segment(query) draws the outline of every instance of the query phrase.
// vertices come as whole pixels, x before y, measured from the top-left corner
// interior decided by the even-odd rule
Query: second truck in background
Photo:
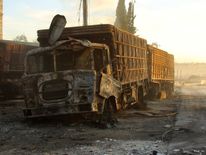
[[[150,84],[150,87],[148,93],[149,98],[167,98],[172,96],[174,89],[174,56],[158,48],[151,45],[148,45],[148,72]]]

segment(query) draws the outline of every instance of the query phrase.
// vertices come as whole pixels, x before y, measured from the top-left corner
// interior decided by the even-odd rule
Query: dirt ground
[[[22,113],[21,108],[23,101],[19,100],[3,102],[0,103],[0,154],[5,155],[22,154],[63,155],[121,155],[148,155],[152,154],[165,155],[167,154],[206,155],[206,125],[205,121],[206,115],[206,94],[184,93],[186,90],[191,89],[191,92],[196,92],[202,90],[203,93],[206,89],[201,87],[189,88],[185,87],[177,89],[178,95],[171,99],[159,101],[147,101],[149,109],[146,111],[141,111],[130,109],[121,112],[117,114],[118,122],[114,128],[105,129],[101,129],[93,122],[89,121],[77,116],[66,116],[62,117],[31,121],[25,120]]]

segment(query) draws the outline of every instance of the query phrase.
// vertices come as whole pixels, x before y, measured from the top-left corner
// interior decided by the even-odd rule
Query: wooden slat
[[[162,80],[169,81],[174,81],[174,56],[162,50],[149,45],[148,47],[150,52],[149,64],[152,69],[151,68],[151,72],[150,76],[151,80],[159,80],[164,81]]]

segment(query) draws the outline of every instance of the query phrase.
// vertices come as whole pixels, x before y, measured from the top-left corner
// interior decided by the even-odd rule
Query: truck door
[[[117,98],[119,97],[121,90],[121,86],[120,82],[116,80],[112,77],[110,72],[111,72],[110,66],[106,50],[102,50],[96,49],[94,52],[94,63],[95,69],[99,75],[100,80],[99,81],[99,95],[105,98],[109,98],[111,96],[115,96]]]
[[[94,52],[94,67],[97,73],[101,73],[102,72],[106,74],[107,72],[106,66],[108,65],[108,61],[106,55],[106,51],[105,51],[101,49],[95,49]]]

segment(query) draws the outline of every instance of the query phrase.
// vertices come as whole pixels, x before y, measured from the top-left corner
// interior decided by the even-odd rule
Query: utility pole
[[[83,26],[87,26],[88,24],[88,7],[87,0],[83,0]]]

